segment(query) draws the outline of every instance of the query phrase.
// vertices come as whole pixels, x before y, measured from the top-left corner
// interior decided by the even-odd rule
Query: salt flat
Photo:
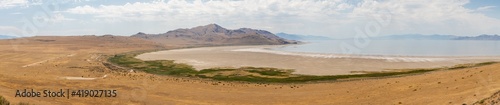
[[[380,71],[396,69],[421,68],[433,68],[437,67],[450,66],[467,63],[475,63],[493,61],[498,61],[500,57],[494,56],[486,56],[482,57],[476,56],[455,56],[451,57],[441,56],[434,56],[430,57],[426,56],[389,56],[367,55],[326,54],[318,53],[309,53],[289,52],[269,50],[274,47],[280,47],[284,45],[266,45],[262,46],[237,46],[215,47],[192,48],[186,49],[179,49],[145,53],[137,56],[136,58],[144,60],[174,60],[178,63],[186,63],[193,66],[198,70],[219,67],[242,67],[246,66],[259,67],[270,67],[288,69],[294,69],[296,74],[323,75],[330,75],[349,74],[353,71]]]

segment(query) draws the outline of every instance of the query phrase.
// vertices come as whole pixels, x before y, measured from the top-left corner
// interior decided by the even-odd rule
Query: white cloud
[[[43,1],[44,0],[0,0],[0,9],[8,9],[18,7],[28,7],[34,5],[41,5]]]
[[[499,26],[496,24],[500,24],[500,20],[495,18],[488,17],[483,14],[474,12],[475,11],[464,7],[470,1],[466,0],[414,0],[404,1],[396,0],[374,1],[366,0],[365,2],[361,3],[356,7],[354,7],[352,14],[353,17],[362,17],[366,14],[375,13],[378,11],[382,11],[387,10],[391,12],[393,18],[389,27],[384,28],[382,34],[407,34],[411,33],[430,34],[442,34],[465,35],[494,34],[500,33]]]
[[[49,22],[53,23],[57,23],[67,21],[72,21],[76,19],[71,18],[67,18],[63,15],[60,13],[56,13],[54,14],[53,14],[49,20]]]
[[[206,1],[196,0],[191,2],[176,0],[172,0],[167,2],[156,1],[154,2],[143,2],[127,3],[123,5],[102,5],[94,7],[88,5],[75,7],[67,10],[66,12],[77,14],[92,14],[97,16],[95,17],[113,19],[132,20],[137,19],[141,20],[186,19],[191,19],[203,17],[214,17],[218,18],[239,17],[244,17],[248,16],[255,17],[259,17],[263,16],[268,17],[272,17],[284,15],[287,16],[303,16],[312,17],[320,15],[326,15],[337,14],[338,11],[348,9],[352,7],[352,5],[346,4],[339,1],[292,1],[270,0],[257,0],[259,1],[252,0],[230,1]]]
[[[161,21],[156,24],[166,24],[170,29],[191,27],[211,23],[220,23],[230,28],[247,27],[260,28],[264,28],[274,32],[285,32],[303,34],[309,34],[339,36],[352,36],[356,27],[364,27],[367,22],[376,21],[369,15],[384,11],[389,11],[392,15],[391,23],[388,27],[384,27],[381,34],[406,34],[410,33],[435,34],[471,35],[486,34],[500,34],[499,19],[489,17],[475,11],[490,9],[494,7],[489,6],[481,7],[477,9],[468,9],[463,6],[470,2],[467,0],[407,0],[403,1],[397,0],[364,0],[358,3],[348,3],[352,1],[336,0],[326,0],[322,1],[310,0],[263,0],[213,1],[203,1],[199,0],[191,1],[170,0],[165,2],[161,1],[128,3],[121,5],[107,5],[93,6],[85,5],[67,9],[65,13],[88,15],[92,16],[94,21],[121,22],[128,21],[141,23],[155,21]],[[159,28],[160,32],[168,31],[164,28]]]
[[[0,3],[0,9],[4,9],[9,8],[20,6],[27,6],[28,2],[29,4],[28,0],[1,0]]]
[[[492,10],[490,9],[497,7],[495,6],[484,6],[477,8],[476,11],[485,11]]]

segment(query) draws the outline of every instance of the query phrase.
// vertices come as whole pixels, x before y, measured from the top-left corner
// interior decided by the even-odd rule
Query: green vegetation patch
[[[7,99],[2,96],[0,96],[0,105],[31,105],[29,103],[25,102],[20,102],[17,104],[11,104]]]
[[[246,71],[253,73],[257,73],[261,75],[274,76],[283,76],[292,75],[293,70],[289,70],[273,68],[261,68],[249,67],[245,67],[240,69],[246,69]]]
[[[174,61],[170,60],[164,60],[148,61],[144,61],[134,58],[135,54],[122,54],[120,55],[114,55],[116,56],[110,58],[109,61],[116,64],[121,66],[126,67],[137,70],[140,70],[148,73],[164,75],[174,75],[185,76],[189,75],[194,74],[197,72],[192,66],[186,64],[174,63]]]
[[[0,96],[0,105],[10,105],[10,102],[2,96]]]
[[[469,68],[483,66],[493,64],[498,62],[484,62],[482,63],[477,63],[473,64],[475,63],[466,64],[462,64],[456,65],[447,69],[451,70],[460,69]]]

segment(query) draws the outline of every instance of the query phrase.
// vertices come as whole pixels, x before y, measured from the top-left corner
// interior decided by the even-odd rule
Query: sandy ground
[[[113,38],[74,38],[46,37],[45,39],[52,39],[57,41],[49,42],[40,42],[32,39],[11,41],[0,40],[0,87],[0,95],[13,103],[26,102],[38,105],[70,105],[100,104],[111,105],[148,105],[183,104],[325,104],[348,105],[386,105],[399,104],[422,105],[446,105],[469,104],[485,98],[500,90],[500,68],[500,64],[459,70],[432,72],[427,74],[393,78],[363,80],[343,82],[333,82],[290,84],[265,84],[217,81],[153,75],[142,73],[125,73],[115,72],[103,66],[102,62],[106,60],[104,56],[108,56],[118,53],[140,50],[157,49],[157,45],[138,40]],[[118,90],[118,96],[113,98],[106,98],[102,97],[96,98],[85,98],[73,97],[69,99],[63,98],[27,98],[13,97],[17,89],[33,89],[38,90],[49,89],[53,90],[64,89],[114,89]],[[62,79],[66,77],[97,78],[92,80]]]
[[[453,66],[458,64],[483,62],[492,61],[499,61],[500,57],[436,57],[414,56],[372,56],[351,55],[329,54],[307,53],[299,53],[270,50],[268,49],[275,47],[282,47],[280,46],[240,46],[218,47],[209,47],[171,50],[154,52],[142,54],[135,57],[144,60],[174,60],[179,63],[186,63],[193,66],[198,70],[217,67],[241,67],[245,66],[260,67],[270,67],[290,69],[294,69],[296,74],[325,75],[349,74],[353,71],[378,71],[396,69],[419,68],[429,68],[449,66]]]

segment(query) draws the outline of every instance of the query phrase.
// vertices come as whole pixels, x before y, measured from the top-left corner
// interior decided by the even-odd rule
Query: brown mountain
[[[208,24],[210,25],[200,26],[188,29],[178,29],[170,31],[160,34],[147,34],[140,32],[130,37],[136,37],[154,41],[155,42],[167,44],[173,44],[198,45],[269,45],[286,44],[290,44],[297,43],[297,41],[286,40],[275,35],[274,34],[264,30],[259,30],[247,28],[242,28],[234,30],[227,29],[220,26],[216,24]]]

